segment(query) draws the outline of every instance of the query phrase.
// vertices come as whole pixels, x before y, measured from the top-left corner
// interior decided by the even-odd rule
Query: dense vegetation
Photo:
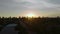
[[[36,32],[36,34],[59,34],[60,32],[60,17],[41,17],[35,18],[31,17],[33,18],[23,17],[18,17],[20,18],[15,17],[11,17],[7,18],[8,17],[3,17],[1,18],[0,16],[0,25],[3,27],[0,27],[0,30],[4,29],[2,28],[4,27],[8,24],[14,24],[12,23],[18,24],[15,28],[15,30],[22,31],[19,33],[23,34],[21,33],[26,34],[28,34],[26,30],[29,30],[33,32]],[[20,23],[24,23],[27,27],[27,29],[20,24]]]

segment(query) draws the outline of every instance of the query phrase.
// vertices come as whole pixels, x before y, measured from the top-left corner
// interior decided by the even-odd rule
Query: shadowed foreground
[[[15,31],[14,28],[16,25],[17,24],[9,24],[5,26],[0,33],[1,34],[18,34],[18,31]]]
[[[60,34],[60,17],[44,17],[40,18],[42,17],[34,18],[33,17],[31,18],[21,17],[23,18],[19,17],[20,18],[15,17],[11,18],[12,17],[6,18],[2,17],[2,19],[0,16],[0,34]]]

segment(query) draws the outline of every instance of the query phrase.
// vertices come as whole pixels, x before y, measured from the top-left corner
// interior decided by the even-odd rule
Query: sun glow
[[[29,17],[35,17],[35,15],[31,13],[26,15]]]

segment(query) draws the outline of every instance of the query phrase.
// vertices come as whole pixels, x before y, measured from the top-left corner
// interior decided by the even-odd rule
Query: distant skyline
[[[0,0],[0,16],[9,17],[10,16],[15,17],[22,16],[26,16],[26,14],[31,13],[33,13],[37,16],[53,16],[51,17],[56,16],[60,16],[60,0]]]

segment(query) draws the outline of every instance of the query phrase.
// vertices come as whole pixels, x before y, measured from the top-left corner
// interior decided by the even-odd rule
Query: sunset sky
[[[4,16],[7,17],[11,16],[14,17],[12,16],[16,17],[21,16],[25,16],[29,14],[30,13],[31,13],[37,16],[60,16],[60,0],[0,0],[0,16]]]

